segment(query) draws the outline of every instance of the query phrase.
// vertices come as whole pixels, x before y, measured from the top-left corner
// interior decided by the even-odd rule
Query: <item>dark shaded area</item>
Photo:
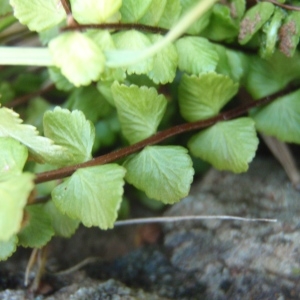
[[[142,288],[146,291],[158,293],[161,296],[173,299],[191,299],[201,297],[203,297],[206,288],[204,284],[198,281],[194,273],[195,272],[185,272],[171,264],[170,260],[167,256],[165,247],[151,246],[147,246],[136,250],[118,259],[111,263],[101,264],[95,264],[86,268],[87,274],[93,278],[105,280],[109,278],[113,278],[118,280],[133,288]]]

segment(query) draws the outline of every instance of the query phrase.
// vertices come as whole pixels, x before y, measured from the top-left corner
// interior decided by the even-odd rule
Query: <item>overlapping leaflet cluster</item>
[[[39,136],[33,126],[23,124],[16,113],[6,108],[0,108],[1,121],[0,126],[1,163],[0,168],[0,210],[1,214],[0,229],[1,234],[0,239],[1,258],[4,259],[14,251],[17,244],[27,247],[40,247],[46,244],[54,234],[67,237],[74,233],[80,222],[87,226],[98,226],[104,229],[111,228],[117,217],[117,212],[122,199],[125,169],[119,165],[113,164],[79,170],[63,183],[59,185],[56,183],[52,193],[52,200],[45,204],[27,205],[29,193],[33,191],[34,185],[34,175],[27,172],[22,171],[29,153],[35,161],[47,162],[49,166],[61,166],[73,165],[90,159],[95,136],[95,129],[93,124],[85,118],[84,114],[80,110],[71,111],[57,107],[52,111],[45,113],[43,123],[45,137]],[[45,188],[43,193],[50,193],[49,189]]]
[[[9,0],[0,9],[0,15],[12,9],[15,17],[33,31],[37,31],[43,44],[48,47],[53,64],[49,69],[48,79],[55,83],[57,89],[69,93],[63,108],[59,107],[53,108],[45,100],[38,98],[27,109],[28,118],[44,133],[40,136],[34,126],[25,124],[14,111],[4,107],[0,109],[0,259],[5,259],[13,253],[18,245],[41,248],[55,235],[70,237],[81,223],[87,227],[96,226],[105,229],[113,227],[122,201],[124,181],[145,192],[147,196],[167,204],[172,204],[187,196],[193,179],[194,171],[190,151],[192,155],[208,162],[220,170],[230,170],[237,173],[246,171],[258,145],[257,130],[288,142],[300,143],[299,127],[300,121],[299,90],[280,98],[270,105],[251,111],[250,115],[230,121],[226,120],[193,135],[187,143],[188,149],[182,146],[158,145],[145,147],[141,152],[132,155],[119,164],[115,163],[79,169],[67,179],[34,186],[34,173],[82,163],[92,159],[92,153],[103,145],[112,147],[122,131],[122,137],[131,145],[153,136],[168,118],[168,108],[173,107],[176,99],[182,118],[189,122],[204,120],[217,115],[237,93],[241,85],[255,98],[260,98],[280,90],[300,77],[300,58],[296,48],[300,34],[300,12],[288,12],[267,2],[259,2],[246,12],[246,0],[232,0],[229,5],[218,3],[213,6],[214,0],[202,0],[207,6],[196,21],[180,23],[202,9],[197,0],[70,0],[73,21],[80,24],[133,23],[136,29],[120,30],[89,29],[85,30],[59,31],[70,18],[58,0]],[[259,47],[262,58],[230,50],[211,41],[237,42],[248,47]],[[159,33],[160,28],[181,32],[177,24],[182,24],[188,34],[170,40],[162,47],[154,48],[165,42],[170,35],[165,36]],[[4,103],[14,98],[13,89],[7,81],[0,84],[0,102]],[[49,196],[50,201],[40,204],[30,204],[36,196]],[[170,84],[174,97],[160,93],[164,84]],[[138,24],[152,26],[156,33],[140,30]],[[28,160],[35,161],[34,165],[24,166]],[[280,52],[276,50],[278,38]]]

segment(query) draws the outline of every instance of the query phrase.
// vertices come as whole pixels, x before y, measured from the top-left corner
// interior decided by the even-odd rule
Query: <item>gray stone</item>
[[[167,215],[227,215],[256,218],[274,218],[279,220],[275,223],[210,220],[204,221],[192,221],[168,224],[164,226],[165,236],[164,245],[171,250],[171,263],[185,272],[191,271],[195,272],[198,280],[206,285],[205,299],[300,299],[300,235],[300,194],[291,187],[282,169],[274,161],[262,160],[255,160],[247,173],[238,175],[227,172],[210,171],[201,183],[195,184],[189,196],[168,210]]]

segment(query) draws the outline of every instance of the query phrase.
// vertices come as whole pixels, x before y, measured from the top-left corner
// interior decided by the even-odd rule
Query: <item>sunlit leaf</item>
[[[7,241],[15,234],[19,231],[21,224],[23,216],[23,210],[26,204],[29,195],[34,186],[33,181],[34,175],[27,173],[21,174],[15,174],[4,180],[5,181],[0,181],[0,241]]]
[[[87,85],[99,78],[105,67],[105,57],[102,51],[94,41],[82,33],[77,31],[72,32],[66,32],[60,35],[49,43],[49,47],[55,66],[60,68],[62,73],[70,82],[76,86]]]
[[[28,156],[28,151],[26,147],[21,144],[16,140],[9,137],[0,137],[0,181],[5,177],[16,174],[20,174],[22,171]]]
[[[64,9],[60,2],[56,0],[46,0],[48,1],[40,0],[33,0],[29,1],[19,0],[10,0],[10,4],[11,4],[13,8],[14,14],[19,21],[23,24],[27,25],[31,31],[42,31],[56,25],[62,21],[66,18],[66,14]]]
[[[167,101],[163,95],[158,95],[157,91],[154,88],[140,87],[133,85],[129,86],[121,85],[116,82],[112,85],[112,91],[119,118],[121,125],[122,131],[127,140],[132,144],[144,139],[154,134],[163,116],[166,109]]]
[[[80,220],[86,227],[97,226],[103,229],[112,228],[117,216],[117,212],[120,206],[122,200],[125,171],[124,167],[114,164],[79,169],[67,180],[55,188],[52,192],[52,198],[57,208],[64,214],[65,214],[71,218]]]
[[[22,124],[22,121],[17,113],[10,109],[4,107],[0,109],[0,137],[11,137],[17,140],[29,148],[30,155],[35,159],[41,162],[48,162],[54,164],[56,163],[65,156],[65,149],[62,147],[54,144],[52,140],[38,135],[36,128],[30,125]]]
[[[217,169],[222,170],[227,170],[238,173],[247,171],[249,162],[251,162],[255,155],[258,144],[254,122],[251,118],[243,117],[245,118],[239,118],[232,121],[225,121],[219,122],[211,127],[200,132],[191,138],[188,144],[189,149],[193,155],[207,161]]]
[[[115,14],[117,13],[122,4],[122,0],[83,0],[85,1],[79,0],[70,0],[71,5],[72,9],[72,15],[79,23],[84,24],[97,24],[105,22]]]
[[[191,159],[187,153],[187,149],[179,146],[148,146],[138,154],[131,157],[125,161],[124,166],[127,171],[125,179],[137,188],[144,191],[148,197],[161,201],[166,204],[171,204],[177,202],[188,195],[193,178],[194,172]]]

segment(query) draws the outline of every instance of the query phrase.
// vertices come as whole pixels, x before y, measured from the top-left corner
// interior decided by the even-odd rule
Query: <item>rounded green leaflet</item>
[[[84,113],[78,110],[71,111],[57,107],[52,111],[47,111],[44,115],[43,123],[45,135],[59,145],[66,149],[67,157],[61,157],[61,165],[69,165],[83,162],[91,159],[91,153],[95,137],[95,129],[93,124],[85,118]]]
[[[217,65],[218,60],[218,56],[212,44],[208,40],[204,38],[191,36],[186,36],[188,37],[183,37],[177,40],[175,43],[178,53],[179,60],[178,61],[178,66],[180,70],[188,73],[197,75],[204,72],[214,71]]]
[[[296,143],[300,144],[300,89],[294,92],[279,98],[274,101],[266,106],[261,108],[256,109],[252,111],[251,116],[254,119],[257,130],[267,135],[274,136],[280,140],[285,142]]]
[[[19,245],[24,246],[22,247],[40,248],[47,244],[51,239],[54,234],[54,231],[52,226],[50,217],[44,210],[44,204],[37,204],[31,205],[26,207],[25,211],[27,214],[27,222],[20,232],[18,233]]]
[[[120,121],[123,134],[130,143],[133,144],[147,138],[155,133],[160,122],[161,121],[166,109],[167,101],[163,95],[158,95],[156,89],[143,86],[139,87],[135,85],[127,86],[115,82],[111,88]]]
[[[115,44],[116,48],[121,50],[125,50],[132,54],[136,51],[138,53],[146,49],[151,46],[151,42],[147,35],[136,30],[126,30],[128,31],[118,32],[112,36]],[[125,68],[128,74],[147,74],[153,67],[153,58],[151,57],[137,63],[129,66]],[[125,51],[121,51],[119,56],[125,54],[121,54]],[[126,61],[127,54],[124,58]]]
[[[64,76],[75,86],[88,85],[93,81],[99,80],[101,74],[105,68],[105,57],[100,47],[92,39],[80,32],[75,32],[65,32],[49,42],[49,47],[53,60],[55,66],[59,68]]]
[[[212,72],[199,75],[200,76],[189,76],[185,74],[182,77],[179,87],[179,104],[181,115],[187,120],[191,122],[208,118],[218,114],[220,110],[237,92],[239,87],[237,83],[233,82],[231,78],[227,76]]]
[[[27,199],[34,186],[33,181],[34,175],[27,173],[21,174],[13,174],[9,177],[2,181],[0,181],[0,241],[6,241],[19,231],[21,224],[23,216],[23,211],[25,206],[27,202]]]
[[[199,157],[213,165],[217,169],[231,171],[235,173],[239,173],[247,171],[249,162],[251,162],[254,157],[259,142],[256,133],[254,121],[250,118],[244,117],[229,121],[221,121],[209,128],[202,131],[195,135],[189,140],[188,145],[191,152],[194,156]]]
[[[52,192],[52,198],[55,205],[60,212],[70,217],[70,218],[80,220],[86,227],[97,226],[103,229],[112,228],[117,218],[117,213],[122,201],[124,178],[126,170],[122,167],[116,164],[110,164],[99,166],[79,169],[69,178],[55,188]]]
[[[27,25],[30,30],[35,31],[42,31],[50,28],[60,23],[66,18],[66,14],[64,9],[62,5],[56,0],[46,0],[48,1],[40,0],[32,0],[28,1],[22,0],[10,0],[10,4],[12,5],[15,17],[23,24]]]
[[[178,54],[176,48],[174,44],[170,44],[164,48],[164,49],[153,56],[153,66],[151,70],[147,75],[154,83],[159,84],[165,84],[173,81],[176,75],[177,68],[178,62]],[[154,34],[156,35],[149,35],[149,38],[153,44],[164,38],[160,35]]]
[[[106,22],[106,21],[115,22],[119,21],[120,18],[118,12],[122,4],[122,0],[83,0],[85,1],[79,0],[70,0],[71,5],[72,9],[72,14],[76,21],[82,24],[100,24]]]
[[[258,99],[279,91],[285,87],[290,82],[295,79],[299,80],[300,76],[300,55],[297,51],[294,56],[290,58],[286,56],[278,51],[276,51],[269,60],[266,60],[256,56],[249,58],[249,70],[247,74],[245,85],[247,89],[255,99]]]
[[[128,182],[137,188],[145,192],[148,197],[157,200],[161,201],[166,204],[171,204],[179,201],[188,195],[193,178],[194,172],[192,161],[185,148],[178,146],[148,146],[139,153],[127,159],[123,165],[127,171],[125,178]]]

